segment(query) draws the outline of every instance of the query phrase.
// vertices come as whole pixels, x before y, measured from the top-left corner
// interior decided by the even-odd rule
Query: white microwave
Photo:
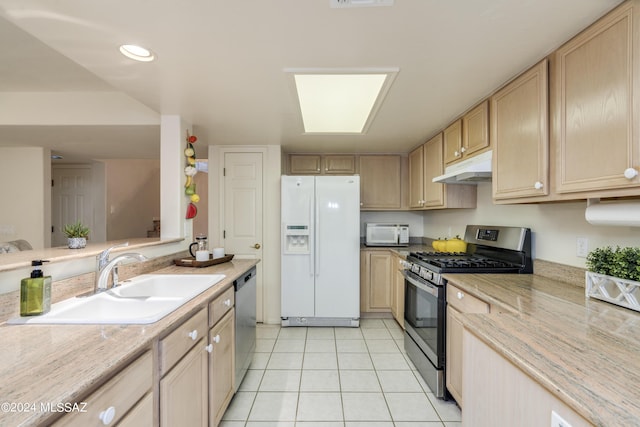
[[[366,231],[365,240],[365,246],[409,246],[409,226],[405,224],[373,223],[366,223],[365,226]]]

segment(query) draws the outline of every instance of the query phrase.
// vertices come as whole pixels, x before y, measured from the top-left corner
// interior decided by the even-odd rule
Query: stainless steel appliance
[[[235,294],[235,391],[237,391],[246,373],[254,355],[256,344],[256,269],[255,267],[233,282]]]
[[[445,386],[446,340],[446,280],[442,278],[442,273],[518,273],[525,274],[533,272],[531,253],[531,232],[529,228],[492,226],[467,225],[464,239],[467,243],[467,253],[412,252],[408,255],[405,264],[405,334],[404,343],[407,354],[437,398],[447,399],[447,394]]]
[[[365,246],[409,246],[409,226],[405,224],[373,223],[365,223]]]

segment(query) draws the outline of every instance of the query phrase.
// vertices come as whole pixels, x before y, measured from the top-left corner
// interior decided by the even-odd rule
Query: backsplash
[[[581,237],[588,238],[588,251],[604,246],[638,246],[640,241],[640,227],[595,226],[588,223],[585,218],[586,201],[514,205],[493,205],[491,183],[479,183],[478,188],[477,209],[471,209],[428,211],[424,212],[424,236],[433,237],[450,237],[464,234],[466,224],[522,226],[532,228],[533,258],[576,267],[584,268],[586,259],[576,256],[576,238]]]

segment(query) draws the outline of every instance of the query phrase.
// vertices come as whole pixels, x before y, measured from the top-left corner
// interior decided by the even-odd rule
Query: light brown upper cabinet
[[[443,131],[444,145],[445,165],[448,165],[488,150],[490,148],[488,114],[489,112],[489,101],[486,100],[481,103],[469,111],[460,119],[453,123]]]
[[[627,188],[640,186],[640,179],[637,175],[640,165],[640,65],[639,44],[640,5],[638,1],[630,1],[623,4],[561,47],[553,54],[551,63],[552,129],[551,143],[554,150],[556,164],[552,166],[556,192],[560,194],[582,192],[581,197],[599,197],[613,194],[600,190],[623,190]],[[620,195],[628,194],[618,191]],[[636,188],[632,194],[638,193]]]
[[[548,63],[545,59],[518,77],[494,94],[490,100],[491,144],[493,148],[493,167],[492,182],[494,199],[516,201],[517,198],[526,197],[544,196],[549,193],[548,176],[549,172],[548,133]]]
[[[318,175],[322,174],[345,175],[352,175],[356,173],[356,156],[352,154],[350,155],[343,155],[333,154],[329,155],[311,154],[290,154],[288,157],[288,174],[293,175]]]
[[[453,190],[456,191],[462,189],[471,189],[475,195],[476,188],[469,188],[469,186],[464,185],[457,189],[450,185],[439,183],[434,183],[431,179],[444,173],[443,156],[443,133],[439,133],[424,144],[424,174],[423,181],[424,194],[423,207],[428,208],[445,207],[445,189],[449,191]],[[475,207],[475,196],[473,198],[473,207]]]
[[[409,155],[409,179],[410,209],[471,208],[475,208],[477,203],[477,187],[473,185],[449,184],[435,183],[431,180],[437,176],[442,175],[444,171],[443,160],[443,133],[439,133],[424,144],[413,150]]]
[[[444,148],[444,161],[445,165],[448,165],[462,159],[462,118],[449,125],[443,132]]]
[[[289,173],[292,175],[319,174],[321,173],[321,155],[313,155],[291,154],[289,157]]]
[[[424,208],[425,199],[424,201],[424,185],[425,181],[424,170],[424,145],[421,145],[409,153],[408,157],[409,179],[409,208],[416,209]]]
[[[327,155],[323,156],[324,164],[324,174],[334,174],[351,175],[356,173],[355,162],[355,155]]]
[[[489,113],[489,102],[486,100],[475,107],[463,116],[462,121],[462,127],[463,133],[461,153],[463,158],[472,156],[481,152],[485,151],[490,148],[488,115]]]
[[[388,209],[401,209],[401,155],[361,155],[359,158],[359,169],[361,190],[360,195],[361,209],[381,210]]]

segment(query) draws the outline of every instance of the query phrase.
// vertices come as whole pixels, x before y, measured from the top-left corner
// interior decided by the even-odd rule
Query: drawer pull
[[[464,296],[465,295],[461,292],[457,292],[457,297],[458,299],[462,299]]]
[[[194,341],[197,339],[198,335],[198,331],[194,329],[193,331],[189,332],[188,336]]]
[[[209,345],[205,346],[205,350],[209,353],[212,353],[213,349],[213,345],[211,344],[207,344]]]
[[[115,407],[111,406],[110,407],[103,411],[99,413],[99,419],[102,421],[103,425],[109,425],[115,418],[116,412]]]
[[[638,172],[636,169],[632,168],[627,168],[624,172],[625,179],[626,178],[630,180],[638,176]]]
[[[212,341],[217,344],[218,343],[220,342],[220,335],[218,334],[212,338]]]
[[[225,299],[227,300],[224,300],[223,304],[227,307],[230,307],[231,305],[231,300],[229,299]]]

